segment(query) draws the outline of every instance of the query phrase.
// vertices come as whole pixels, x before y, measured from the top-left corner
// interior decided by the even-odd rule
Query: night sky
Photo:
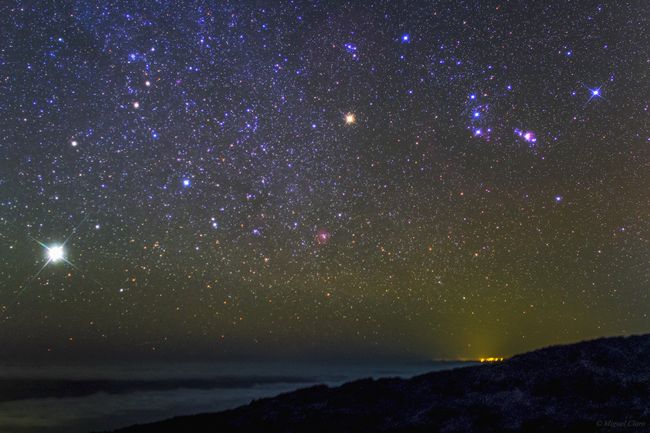
[[[511,354],[546,345],[607,335],[649,332],[650,276],[650,4],[646,1],[256,1],[97,1],[4,1],[0,7],[0,344],[3,359],[149,358],[382,357],[468,358]]]

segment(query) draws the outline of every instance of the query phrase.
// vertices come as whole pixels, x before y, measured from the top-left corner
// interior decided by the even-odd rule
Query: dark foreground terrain
[[[551,347],[516,356],[500,363],[482,365],[426,374],[408,380],[400,379],[360,380],[335,388],[317,386],[253,402],[246,406],[220,413],[181,417],[157,423],[120,429],[119,433],[142,433],[301,432],[515,432],[592,432],[597,431],[620,432],[650,431],[650,334],[639,336],[606,338],[569,345]]]

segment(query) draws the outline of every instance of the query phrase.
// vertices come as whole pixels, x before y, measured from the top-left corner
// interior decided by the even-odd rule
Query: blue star
[[[590,88],[586,86],[584,86],[589,92],[589,98],[587,102],[588,104],[592,99],[599,98],[605,99],[602,94],[602,86],[603,88],[602,84],[601,86],[594,88]]]
[[[410,35],[407,33],[406,33],[402,35],[401,38],[402,43],[409,43],[410,41]]]
[[[191,186],[191,180],[188,178],[184,178],[182,181],[183,186],[186,187],[186,188]]]
[[[354,53],[357,51],[357,47],[355,44],[349,43],[345,43],[347,44],[344,44],[345,49],[350,53]]]

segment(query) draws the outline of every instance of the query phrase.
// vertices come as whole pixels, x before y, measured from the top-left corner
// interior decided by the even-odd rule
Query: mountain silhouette
[[[504,361],[430,373],[407,379],[390,378],[357,380],[334,388],[321,385],[255,401],[245,406],[219,413],[185,416],[151,424],[134,426],[116,431],[120,433],[196,433],[257,432],[261,433],[298,432],[340,433],[349,432],[477,432],[577,432],[650,431],[650,334],[638,336],[605,338],[567,345],[553,346],[514,356]]]

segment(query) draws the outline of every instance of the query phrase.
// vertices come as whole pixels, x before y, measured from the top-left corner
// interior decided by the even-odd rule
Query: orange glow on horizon
[[[495,362],[500,362],[504,360],[504,358],[502,357],[486,357],[485,358],[481,358],[478,360],[482,363]]]

